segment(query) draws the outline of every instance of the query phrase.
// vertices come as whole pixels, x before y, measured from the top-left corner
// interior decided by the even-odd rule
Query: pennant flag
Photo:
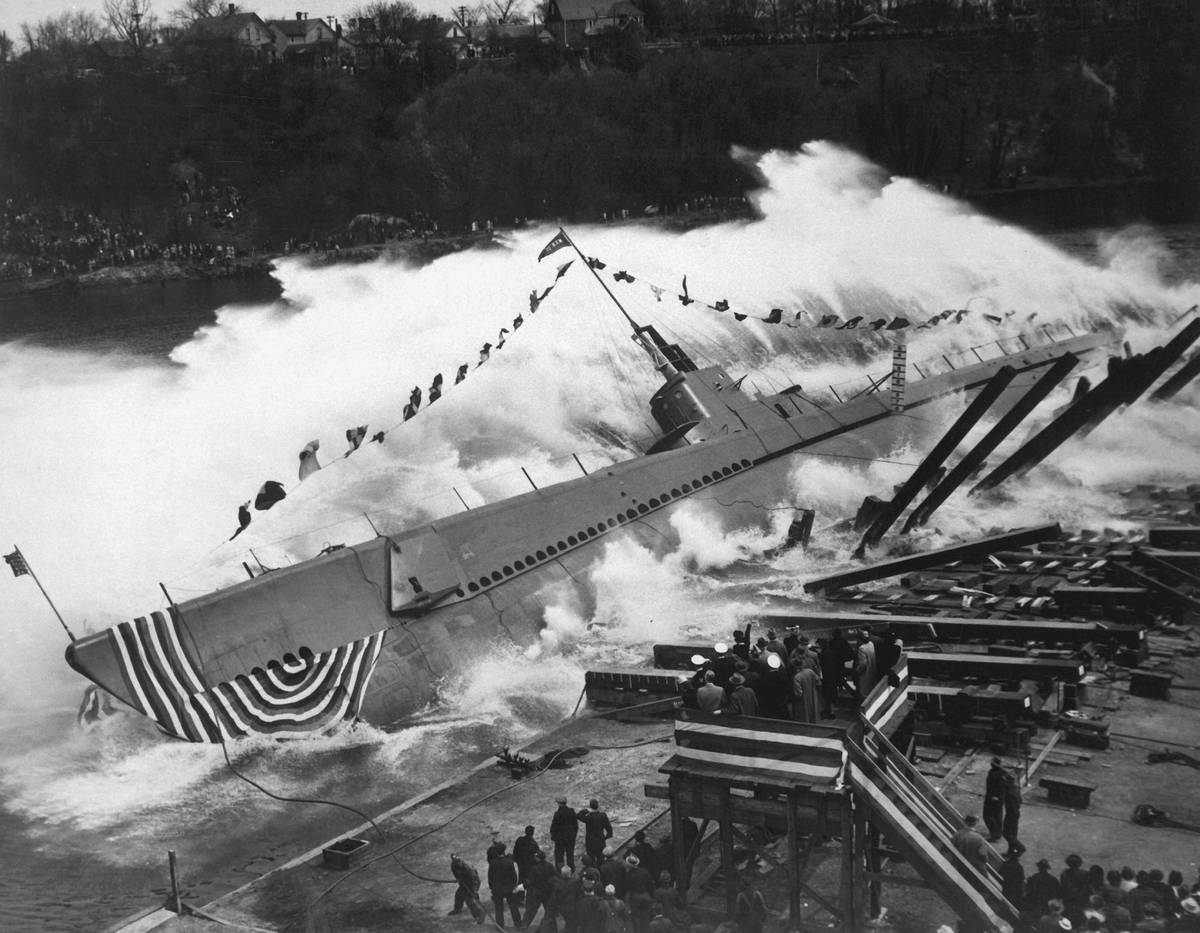
[[[536,289],[530,291],[529,300],[529,308],[531,314],[535,313],[541,300],[537,294]]]
[[[480,358],[477,366],[481,366],[490,359],[490,351],[492,344],[485,342],[480,351]]]
[[[380,431],[371,437],[370,441],[382,444],[385,438],[385,431]]]
[[[509,332],[507,328],[501,328],[498,335],[498,341],[495,348],[500,349],[505,345],[505,337]]]
[[[552,291],[555,285],[551,285],[545,288],[539,297],[539,302],[544,302],[544,301]]]
[[[851,318],[836,328],[837,329],[855,329],[862,320],[862,315]]]
[[[954,309],[944,309],[938,316],[938,320],[947,320],[948,318],[956,313]]]
[[[304,481],[309,475],[321,469],[317,456],[317,451],[319,448],[319,441],[315,440],[308,443],[302,450],[299,455],[299,477],[300,481]]]
[[[422,391],[420,387],[414,386],[410,393],[410,397],[409,402],[415,411],[419,409],[422,401]]]
[[[587,263],[590,268],[597,270],[603,270],[607,265],[599,259],[594,257],[587,257]]]
[[[650,288],[658,302],[662,302],[662,294],[664,293],[665,289],[657,286],[651,285]]]
[[[538,259],[539,262],[547,256],[569,245],[569,241],[564,231],[560,230],[546,245],[539,254]]]
[[[782,322],[783,310],[779,308],[772,308],[768,316],[765,320],[766,323],[773,324],[779,324]]]
[[[416,412],[411,402],[405,404],[402,414],[403,421],[406,422],[414,417]]]
[[[455,384],[461,383],[465,378],[469,368],[469,364],[462,364],[458,367]]]
[[[965,308],[954,311],[954,315],[955,319],[955,323],[961,323],[963,319],[969,312],[970,308]]]
[[[239,527],[228,540],[232,541],[235,538],[248,527],[251,521],[251,514],[249,508],[250,502],[248,501],[240,506],[238,510],[238,517]]]
[[[891,331],[899,330],[909,327],[910,323],[907,319],[900,317],[896,317],[889,323],[887,325],[885,329]]]
[[[273,505],[286,498],[286,493],[281,483],[274,481],[265,481],[255,496],[254,505],[255,510],[264,511],[270,509]]]
[[[614,281],[623,282],[634,283],[636,279],[623,270],[621,270],[613,274]]]
[[[989,313],[985,313],[984,318],[990,322],[996,325],[1001,324],[1003,319],[999,316],[994,314]]]
[[[1037,317],[1038,313],[1036,310],[1027,316],[1026,321],[1033,321],[1033,319]]]
[[[29,575],[31,572],[26,561],[18,548],[11,553],[4,556],[4,560],[12,570],[14,577],[18,577],[22,575]]]
[[[745,321],[749,315],[734,312],[735,320],[740,321]]]
[[[827,314],[820,319],[816,325],[819,328],[828,328],[833,327],[840,322],[840,316],[833,314]]]
[[[362,425],[346,430],[346,438],[350,445],[344,457],[347,457],[361,446],[363,440],[366,434],[367,426]]]
[[[513,330],[519,329],[523,323],[523,317],[519,315],[513,320]]]
[[[724,312],[729,310],[729,304],[727,300],[721,299],[711,306],[713,309],[719,312]]]
[[[443,380],[441,373],[437,373],[434,378],[429,389],[428,398],[429,404],[432,404],[441,397]]]
[[[562,278],[567,272],[575,260],[571,260],[558,267],[555,280],[556,282]]]
[[[683,306],[687,306],[695,300],[691,298],[688,293],[687,282],[687,278],[685,274],[682,281],[682,293],[679,297],[680,301]]]
[[[885,327],[888,323],[886,319],[878,319],[869,323],[872,330],[878,331]]]

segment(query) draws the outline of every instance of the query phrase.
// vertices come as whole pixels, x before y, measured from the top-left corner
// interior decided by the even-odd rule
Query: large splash
[[[528,489],[523,467],[538,486],[579,473],[572,451],[586,467],[631,456],[652,437],[646,402],[657,383],[620,316],[579,261],[534,316],[529,314],[528,291],[548,285],[567,253],[536,261],[553,227],[503,234],[497,246],[451,255],[419,268],[392,261],[315,266],[298,259],[279,260],[276,271],[286,303],[225,309],[165,360],[40,348],[20,341],[0,346],[0,422],[5,440],[0,505],[3,540],[19,542],[75,630],[92,631],[164,605],[159,581],[179,600],[243,577],[242,560],[274,565],[310,556],[326,544],[349,542]],[[1095,261],[1086,262],[1019,228],[995,222],[913,181],[888,178],[866,160],[824,143],[797,152],[754,157],[764,186],[752,196],[760,216],[676,234],[652,222],[571,229],[582,249],[608,263],[605,279],[631,314],[684,345],[699,363],[720,362],[758,391],[837,384],[869,368],[886,371],[888,346],[881,336],[773,327],[708,311],[702,304],[722,299],[755,315],[779,306],[793,313],[925,317],[944,308],[970,308],[962,324],[918,332],[909,359],[957,352],[1042,323],[1114,321],[1138,350],[1150,345],[1174,316],[1200,298],[1200,285],[1163,274],[1167,248],[1145,229],[1104,239]],[[652,639],[722,629],[743,602],[712,611],[713,570],[760,558],[787,527],[777,516],[728,536],[700,509],[677,517],[682,548],[663,560],[612,545],[596,570],[594,603],[554,607],[546,640],[526,657],[530,670],[553,658],[565,683],[599,646],[635,654]],[[937,527],[944,536],[1049,517],[1083,521],[1100,512],[1078,488],[1194,474],[1197,448],[1190,395],[1137,421],[1101,430],[1063,452],[1032,494],[982,511],[948,504]],[[32,584],[5,582],[0,621],[11,646],[0,659],[0,700],[7,708],[68,706],[82,685],[61,663],[63,637]],[[903,477],[912,457],[859,469],[809,460],[797,462],[793,480],[828,523]],[[289,496],[231,543],[236,507],[269,478],[285,483]],[[400,413],[412,387],[427,388],[435,372],[446,379],[443,399],[405,424]],[[301,484],[296,480],[297,452],[316,438],[325,468]],[[362,424],[388,435],[345,458],[344,429]],[[669,288],[662,295],[610,279],[618,269]],[[473,368],[482,342],[496,343],[501,327],[511,331],[486,366]],[[792,555],[776,563],[780,580],[804,573],[804,558]],[[696,304],[683,307],[675,296],[685,275]],[[452,375],[464,361],[473,367],[457,387]]]

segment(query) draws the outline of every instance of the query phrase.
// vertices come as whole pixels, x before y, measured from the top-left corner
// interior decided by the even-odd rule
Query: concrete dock
[[[159,910],[117,928],[122,933],[190,933],[222,929],[374,931],[446,931],[475,928],[469,914],[446,916],[453,899],[449,855],[457,852],[476,868],[484,879],[482,895],[489,913],[485,852],[495,830],[509,847],[528,825],[534,825],[542,848],[549,846],[548,827],[559,795],[580,810],[596,797],[614,825],[614,843],[622,843],[663,812],[662,802],[644,797],[641,786],[660,778],[656,770],[668,755],[673,732],[671,721],[617,722],[601,716],[570,720],[520,750],[520,755],[537,759],[548,752],[563,751],[567,768],[550,768],[519,779],[494,758],[484,762],[457,780],[433,789],[373,818],[384,834],[382,840],[371,825],[348,822],[347,831],[337,838],[353,837],[370,840],[361,860],[342,871],[323,866],[322,846],[301,854],[248,884],[198,908],[211,919]],[[581,834],[576,854],[583,854]]]

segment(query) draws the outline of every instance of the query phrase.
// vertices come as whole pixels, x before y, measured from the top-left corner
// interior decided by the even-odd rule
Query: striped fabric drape
[[[756,771],[755,780],[775,778],[784,785],[822,783],[836,784],[840,780],[845,752],[840,730],[816,725],[761,718],[721,716],[685,709],[677,713],[675,727],[675,755],[663,769],[697,763],[708,769],[727,769],[733,779],[751,770]]]
[[[108,630],[129,694],[137,708],[169,735],[192,742],[217,742],[254,733],[282,736],[322,730],[358,715],[367,683],[381,650],[383,631],[324,653],[272,663],[224,683],[207,685],[185,634],[172,612],[157,611]]]
[[[884,732],[888,732],[891,725],[904,717],[909,712],[909,686],[911,681],[906,654],[902,654],[898,663],[886,674],[881,679],[863,703],[861,712],[871,723]],[[891,683],[891,674],[895,674],[895,683]]]

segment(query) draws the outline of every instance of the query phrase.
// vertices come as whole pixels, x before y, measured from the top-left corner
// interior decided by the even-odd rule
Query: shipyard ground
[[[325,867],[321,849],[298,854],[291,862],[199,908],[213,920],[158,910],[118,928],[123,933],[195,933],[222,929],[330,931],[448,931],[476,928],[469,915],[447,916],[454,890],[449,873],[449,853],[460,852],[479,869],[485,868],[484,851],[496,829],[509,844],[532,822],[542,841],[558,795],[581,807],[595,795],[611,815],[619,843],[650,822],[649,839],[656,843],[668,830],[662,801],[644,797],[644,784],[664,782],[657,769],[671,753],[672,726],[669,719],[628,723],[589,717],[570,721],[521,750],[532,758],[554,750],[588,748],[568,766],[516,779],[504,765],[488,760],[462,777],[377,817],[384,840],[371,827],[347,825],[346,835],[372,842],[349,871]],[[1067,854],[1077,851],[1089,866],[1179,869],[1190,882],[1197,877],[1200,836],[1186,829],[1140,826],[1131,819],[1136,804],[1149,803],[1200,830],[1200,800],[1194,792],[1200,756],[1200,659],[1192,655],[1200,640],[1186,631],[1171,636],[1151,635],[1151,651],[1178,676],[1166,701],[1131,696],[1127,678],[1090,675],[1083,707],[1106,714],[1112,743],[1106,751],[1057,743],[1042,758],[1025,790],[1021,837],[1028,849],[1022,860],[1028,873],[1043,856],[1059,871]],[[945,750],[938,761],[922,760],[922,767],[962,813],[979,813],[983,780],[993,751],[979,747]],[[955,918],[935,894],[918,886],[891,884],[882,890],[888,928],[900,931],[932,931]],[[745,860],[742,880],[762,890],[773,913],[767,930],[788,930],[784,872],[765,872],[763,863]],[[1050,804],[1037,781],[1051,774],[1097,785],[1086,810]],[[817,850],[809,883],[818,890],[836,892],[838,842],[833,839]],[[724,898],[717,878],[705,890],[696,930],[715,930]],[[828,930],[838,925],[810,901],[801,929]],[[1147,753],[1166,749],[1190,756],[1197,762],[1147,764]],[[1045,728],[1034,741],[1029,758],[1035,760],[1054,733]],[[887,871],[917,880],[909,866],[892,864]],[[1010,765],[1028,761],[1009,756]]]

